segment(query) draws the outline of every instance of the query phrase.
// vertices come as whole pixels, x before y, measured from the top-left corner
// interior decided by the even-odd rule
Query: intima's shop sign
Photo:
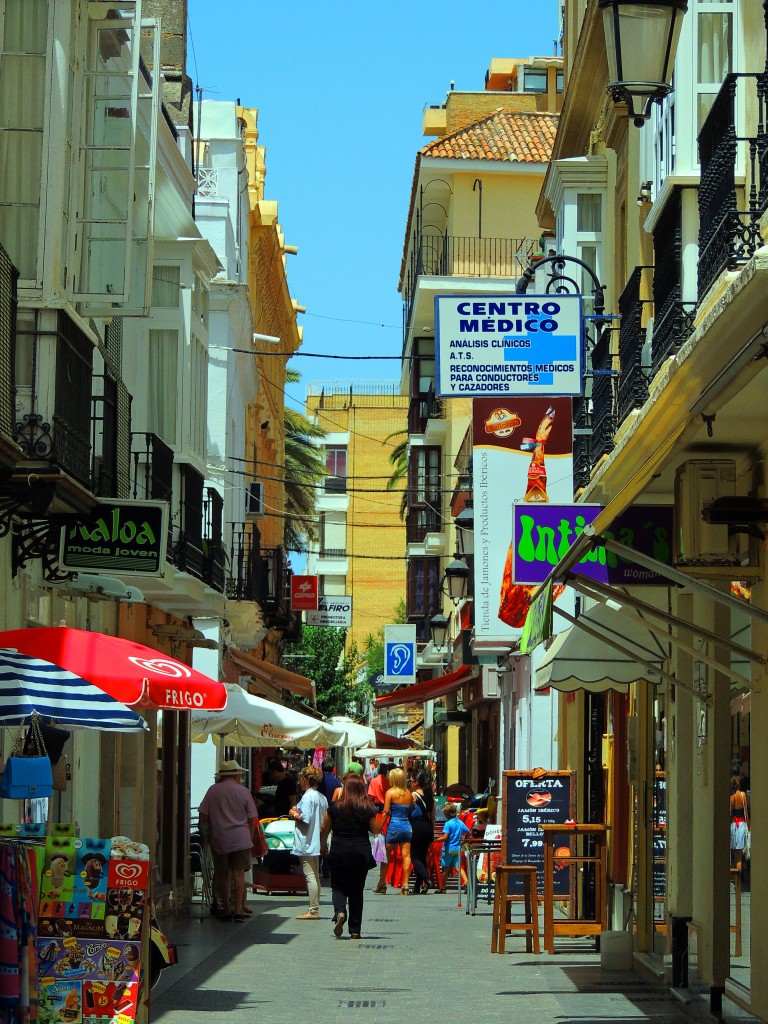
[[[541,504],[537,505],[517,503],[513,507],[513,581],[518,584],[541,584],[587,526],[593,522],[602,509],[600,505],[577,504],[571,505]],[[666,565],[672,565],[673,506],[636,506],[625,509],[603,533],[604,538],[615,540]],[[574,571],[586,577],[605,584],[666,585],[665,580],[656,572],[619,557],[598,544],[574,566]]]
[[[440,295],[435,297],[437,373],[437,394],[444,397],[527,396],[551,396],[580,395],[583,390],[582,367],[582,315],[580,295],[550,295],[532,296],[509,293],[486,295],[477,293],[473,295]]]
[[[164,502],[121,501],[101,504],[94,509],[90,517],[62,530],[59,562],[63,568],[72,571],[92,571],[142,575],[163,575],[165,563],[168,528],[168,504]]]

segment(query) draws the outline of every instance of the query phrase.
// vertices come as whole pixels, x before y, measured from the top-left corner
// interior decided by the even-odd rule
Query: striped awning
[[[16,725],[35,712],[62,725],[123,732],[149,729],[148,725],[139,715],[98,688],[80,677],[49,662],[7,649],[0,649],[0,723]]]

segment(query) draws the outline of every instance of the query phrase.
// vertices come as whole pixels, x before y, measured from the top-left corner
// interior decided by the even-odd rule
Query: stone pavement
[[[320,922],[297,921],[295,916],[306,909],[306,896],[250,896],[251,917],[243,924],[219,922],[196,904],[190,917],[163,920],[162,925],[179,948],[179,965],[165,971],[151,995],[151,1024],[234,1024],[315,1022],[325,1024],[395,1024],[444,1018],[491,1024],[525,1021],[538,1024],[642,1024],[691,1024],[692,1019],[708,1020],[705,1004],[687,1005],[639,974],[603,972],[592,940],[558,939],[554,956],[526,954],[522,933],[508,936],[506,955],[490,954],[491,909],[481,902],[475,917],[458,908],[456,894],[402,897],[392,889],[387,896],[366,893],[362,940],[336,939],[332,932],[330,890],[323,888]],[[740,1013],[727,1019],[734,1024],[752,1019]]]

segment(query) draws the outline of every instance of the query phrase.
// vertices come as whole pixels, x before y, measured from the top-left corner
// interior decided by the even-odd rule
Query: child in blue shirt
[[[444,804],[443,812],[446,819],[442,835],[444,839],[441,855],[442,886],[436,892],[445,892],[445,884],[448,877],[458,874],[460,847],[461,841],[464,835],[469,835],[470,830],[457,816],[458,808],[454,802],[448,801]]]

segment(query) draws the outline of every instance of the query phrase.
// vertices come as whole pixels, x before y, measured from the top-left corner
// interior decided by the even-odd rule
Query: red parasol
[[[219,711],[225,707],[227,695],[224,685],[168,655],[128,639],[66,627],[32,628],[0,632],[0,648],[9,649],[48,661],[85,679],[125,705],[136,707],[173,710],[192,709]]]

